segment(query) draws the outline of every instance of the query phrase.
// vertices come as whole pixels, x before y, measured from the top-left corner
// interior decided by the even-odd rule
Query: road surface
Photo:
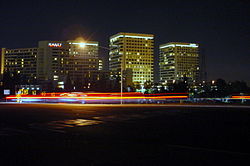
[[[250,161],[250,108],[247,106],[233,106],[189,105],[91,105],[69,104],[0,104],[0,144],[1,150],[0,161],[1,165],[92,165],[187,165],[249,165]]]

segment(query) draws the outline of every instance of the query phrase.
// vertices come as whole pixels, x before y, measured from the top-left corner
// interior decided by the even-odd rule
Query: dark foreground
[[[221,165],[250,165],[250,111],[249,107],[237,108],[203,107],[155,106],[138,105],[122,106],[94,105],[88,106],[84,105],[56,104],[0,104],[0,166],[15,165],[88,165],[92,166],[107,165]]]

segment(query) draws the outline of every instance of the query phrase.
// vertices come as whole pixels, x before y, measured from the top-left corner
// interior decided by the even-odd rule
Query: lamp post
[[[123,65],[124,61],[123,57],[124,58],[122,53],[121,60],[121,87],[120,85],[121,89],[121,95],[120,104],[123,104],[123,93],[122,95],[123,91]]]

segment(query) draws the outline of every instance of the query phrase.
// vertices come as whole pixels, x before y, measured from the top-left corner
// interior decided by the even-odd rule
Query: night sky
[[[124,32],[147,33],[155,35],[155,59],[157,64],[158,51],[159,45],[169,42],[192,42],[200,44],[202,51],[206,59],[206,70],[208,74],[208,80],[222,78],[228,81],[241,80],[250,82],[250,1],[246,0],[227,0],[207,1],[199,0],[151,1],[147,2],[143,1],[130,0],[124,1],[111,1],[59,0],[41,1],[12,1],[6,2],[0,1],[0,47],[11,48],[36,47],[39,40],[67,40],[74,39],[81,36],[88,40],[98,41],[101,46],[108,47],[108,41],[110,36],[119,32]],[[108,50],[100,50],[101,56],[108,58]],[[155,71],[158,72],[158,67],[157,65]]]

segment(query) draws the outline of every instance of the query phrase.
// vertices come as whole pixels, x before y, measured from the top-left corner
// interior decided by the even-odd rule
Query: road
[[[246,106],[233,106],[189,105],[94,105],[66,104],[0,104],[0,142],[1,152],[0,159],[1,165],[93,165],[184,165],[249,165],[250,161],[250,107]]]

